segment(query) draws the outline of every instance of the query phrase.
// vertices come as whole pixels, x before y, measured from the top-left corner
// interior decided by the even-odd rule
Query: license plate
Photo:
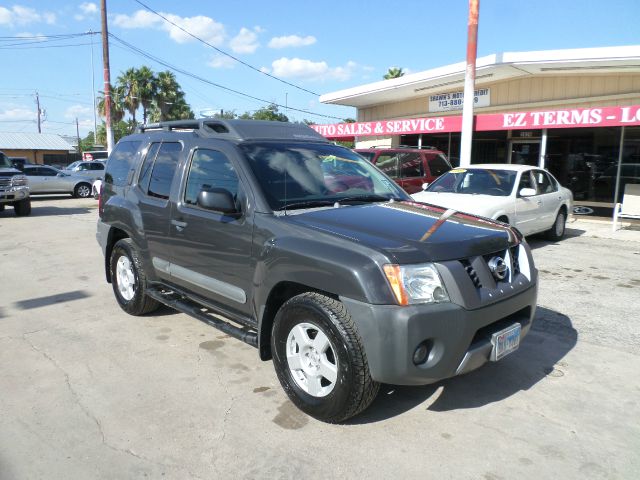
[[[491,361],[497,361],[509,354],[518,349],[519,345],[521,329],[521,325],[517,323],[509,327],[492,335],[491,342],[493,346],[491,354]]]

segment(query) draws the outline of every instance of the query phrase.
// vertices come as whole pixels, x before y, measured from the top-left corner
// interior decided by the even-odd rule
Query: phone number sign
[[[429,96],[429,112],[437,112],[457,110],[463,110],[464,94],[461,90],[460,92],[453,92],[437,94]],[[490,105],[490,88],[475,89],[474,102],[474,107],[485,107]]]

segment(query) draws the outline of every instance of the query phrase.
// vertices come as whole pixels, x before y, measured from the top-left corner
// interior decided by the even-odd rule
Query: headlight
[[[444,285],[437,270],[433,264],[429,263],[420,265],[384,265],[384,271],[398,304],[402,305],[446,302],[450,301]]]
[[[26,186],[28,185],[28,181],[26,176],[24,175],[16,175],[11,178],[11,186]]]

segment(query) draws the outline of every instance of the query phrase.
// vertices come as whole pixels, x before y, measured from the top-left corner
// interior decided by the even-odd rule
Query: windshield
[[[460,168],[451,170],[434,181],[426,190],[432,192],[470,194],[478,194],[496,196],[509,196],[513,190],[517,173],[516,171],[491,169],[469,169]]]
[[[403,190],[371,164],[349,149],[330,144],[270,143],[250,143],[239,145],[246,155],[268,203],[273,210],[282,210],[286,208],[308,208],[331,205],[336,202],[345,203],[384,201],[391,199],[411,200]]]
[[[7,156],[2,153],[0,153],[0,168],[12,168],[13,166],[11,162]]]
[[[80,161],[76,161],[68,165],[63,169],[65,170],[71,170],[81,163],[83,163]]]

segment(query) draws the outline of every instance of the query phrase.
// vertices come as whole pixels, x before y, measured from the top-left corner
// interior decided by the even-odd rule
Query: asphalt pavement
[[[470,374],[422,387],[384,386],[370,409],[344,425],[326,425],[301,413],[286,399],[270,362],[260,362],[256,350],[188,316],[165,309],[145,317],[130,317],[117,306],[110,285],[105,282],[102,256],[95,239],[96,200],[61,198],[35,199],[31,217],[17,218],[9,208],[0,214],[0,479],[119,479],[142,478],[199,479],[254,478],[437,478],[494,480],[517,478],[635,479],[640,477],[640,312],[640,231],[629,228],[613,234],[610,224],[579,219],[569,225],[568,237],[556,243],[530,238],[540,277],[539,306],[532,330],[515,353]]]

